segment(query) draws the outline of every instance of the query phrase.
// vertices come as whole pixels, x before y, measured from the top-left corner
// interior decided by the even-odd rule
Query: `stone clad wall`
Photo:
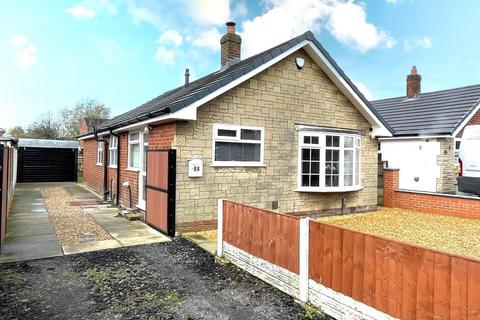
[[[440,146],[440,153],[437,157],[437,163],[440,169],[440,175],[437,179],[437,192],[451,193],[454,194],[456,190],[456,177],[454,171],[454,155],[455,151],[454,140],[453,138],[445,138],[443,139],[438,139]]]
[[[377,200],[377,141],[370,138],[368,134],[370,125],[311,58],[304,51],[300,50],[254,77],[199,108],[196,122],[177,122],[174,146],[177,150],[177,198],[176,209],[177,223],[215,219],[216,205],[217,198],[224,198],[266,209],[272,209],[272,201],[278,201],[278,212],[289,212],[319,211],[341,207],[341,197],[347,197],[347,207],[366,209],[375,207]],[[362,130],[365,134],[362,139],[361,180],[364,187],[361,191],[342,193],[314,193],[296,192],[297,180],[298,134],[294,124],[304,124]],[[212,167],[212,131],[214,123],[250,125],[265,127],[265,146],[264,167],[247,168],[243,167],[226,168]],[[204,160],[204,175],[200,178],[189,178],[187,168],[188,159],[200,157]],[[296,70],[295,57],[305,58],[305,67],[301,70]]]

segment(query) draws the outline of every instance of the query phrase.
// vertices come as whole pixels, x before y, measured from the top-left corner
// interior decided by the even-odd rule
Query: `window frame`
[[[109,167],[113,168],[117,168],[118,162],[118,156],[117,152],[118,148],[118,137],[111,135],[109,139]],[[112,159],[115,158],[115,163],[112,163]],[[116,156],[114,158],[112,155],[112,154]]]
[[[361,135],[354,133],[345,133],[326,131],[299,131],[298,139],[297,172],[297,187],[296,191],[303,192],[343,192],[356,191],[363,188],[361,179],[362,169],[362,148]],[[302,149],[319,149],[320,153],[319,186],[302,186]],[[326,164],[326,149],[331,150],[339,150],[339,165],[338,163],[339,186],[325,186]],[[352,167],[352,186],[344,186],[345,164],[345,150],[353,150]],[[339,147],[326,147],[326,136],[339,136]],[[304,142],[304,136],[318,137],[318,144],[309,144]],[[345,147],[345,137],[353,137],[353,147]],[[355,165],[358,159],[358,171]],[[358,175],[358,185],[356,182]]]
[[[97,139],[97,160],[96,164],[99,165],[103,165],[104,157],[103,148],[104,150],[104,141],[98,141]]]
[[[246,125],[242,125],[222,124],[217,123],[213,124],[212,145],[212,153],[211,157],[212,161],[211,167],[264,167],[264,141],[265,131],[264,127]],[[215,161],[215,150],[216,142],[246,143],[255,144],[260,144],[260,157],[259,161]],[[241,129],[252,130],[260,130],[260,140],[253,140],[241,139]],[[236,136],[234,137],[218,136],[218,130],[220,129],[236,131]]]
[[[131,147],[134,143],[139,145],[139,150],[140,154],[142,152],[141,137],[142,132],[140,131],[130,131],[132,132],[128,132],[128,147],[127,166],[127,170],[136,171],[140,171],[140,169],[142,164],[140,163],[138,168],[134,167],[131,166],[131,155],[132,157]],[[130,139],[133,134],[138,134],[138,139],[134,140]],[[141,154],[140,156],[140,161],[141,159]]]

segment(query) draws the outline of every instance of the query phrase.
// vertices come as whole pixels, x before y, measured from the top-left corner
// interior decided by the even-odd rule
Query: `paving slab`
[[[55,233],[54,229],[49,220],[39,187],[31,187],[19,183],[14,196],[13,204],[8,217],[7,234],[1,252],[0,259],[0,263],[42,258],[58,256],[64,255]]]
[[[118,248],[122,246],[120,243],[115,240],[104,240],[100,241],[96,241],[88,242],[77,244],[66,245],[62,247],[63,251],[65,255],[77,254],[79,253],[95,251],[109,249]]]

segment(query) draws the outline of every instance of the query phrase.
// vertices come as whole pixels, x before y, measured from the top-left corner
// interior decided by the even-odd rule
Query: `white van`
[[[465,127],[459,152],[459,164],[460,168],[459,175],[457,179],[459,192],[464,192],[480,195],[480,125],[470,125]]]

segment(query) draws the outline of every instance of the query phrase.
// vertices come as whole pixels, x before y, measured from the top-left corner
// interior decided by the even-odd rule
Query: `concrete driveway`
[[[75,183],[23,183],[17,185],[16,191],[8,219],[7,233],[4,245],[1,250],[0,263],[50,257],[129,246],[155,243],[170,242],[171,239],[140,221],[129,221],[117,215],[119,209],[106,204],[101,204],[101,199],[95,194]],[[74,203],[86,203],[80,206],[85,214],[92,216],[96,223],[110,235],[110,239],[99,241],[91,241],[62,245],[58,241],[55,229],[50,220],[41,190],[51,186],[60,187],[69,193]]]

